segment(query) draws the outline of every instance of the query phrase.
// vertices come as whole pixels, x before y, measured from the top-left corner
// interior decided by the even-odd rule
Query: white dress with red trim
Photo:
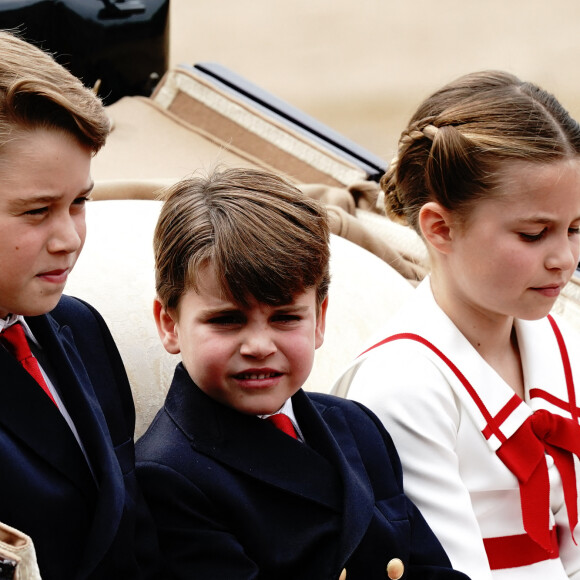
[[[348,368],[335,385],[334,392],[362,402],[379,416],[395,441],[403,465],[405,491],[419,507],[446,550],[455,568],[468,574],[472,580],[580,580],[580,546],[576,544],[571,530],[580,542],[580,532],[577,528],[580,442],[579,410],[580,360],[580,338],[561,321],[550,316],[538,321],[515,321],[515,325],[523,368],[526,400],[522,400],[469,343],[434,301],[428,277],[371,347]]]

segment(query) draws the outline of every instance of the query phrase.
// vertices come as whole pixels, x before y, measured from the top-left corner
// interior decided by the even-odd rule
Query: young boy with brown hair
[[[133,435],[135,417],[130,387],[118,352],[101,316],[83,301],[61,296],[67,279],[80,253],[85,239],[85,205],[93,186],[90,173],[91,157],[103,146],[109,131],[109,121],[100,100],[47,54],[7,32],[0,32],[0,366],[2,378],[0,382],[0,521],[29,535],[34,543],[43,580],[124,579],[156,578],[157,551],[153,525],[135,479]]]
[[[465,579],[465,575],[452,570],[445,553],[415,507],[403,494],[399,460],[390,438],[373,415],[361,405],[327,395],[307,393],[301,389],[312,368],[315,350],[323,343],[329,281],[329,231],[324,207],[275,175],[249,169],[229,169],[204,178],[187,179],[168,190],[154,236],[157,296],[154,312],[161,340],[169,353],[181,353],[182,361],[178,366],[164,406],[137,445],[138,475],[158,528],[162,554],[173,579],[360,579]]]

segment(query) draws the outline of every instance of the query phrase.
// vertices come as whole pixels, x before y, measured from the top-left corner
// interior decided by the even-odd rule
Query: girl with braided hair
[[[580,237],[580,127],[551,94],[508,73],[488,71],[463,76],[434,93],[422,103],[402,134],[397,156],[382,179],[387,215],[413,227],[428,245],[431,270],[412,298],[381,333],[382,340],[363,353],[341,376],[334,391],[364,403],[380,417],[394,439],[403,464],[405,491],[419,507],[446,550],[454,566],[476,580],[580,580],[578,509],[580,434],[580,339],[550,310],[578,264]]]

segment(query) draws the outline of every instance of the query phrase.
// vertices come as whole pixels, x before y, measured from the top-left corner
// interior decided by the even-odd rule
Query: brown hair
[[[411,226],[420,234],[418,219],[420,208],[429,201],[436,201],[447,209],[465,217],[474,201],[493,192],[499,181],[499,170],[502,163],[516,160],[543,163],[580,155],[580,127],[553,95],[533,84],[501,71],[484,71],[463,76],[440,89],[425,100],[419,107],[401,136],[397,155],[381,180],[381,186],[385,194],[385,205],[388,216]]]
[[[183,293],[190,288],[197,290],[196,278],[201,268],[208,264],[213,265],[224,295],[245,306],[250,296],[265,304],[281,305],[290,303],[296,294],[312,287],[316,288],[318,308],[327,295],[329,282],[329,228],[325,209],[322,204],[308,197],[295,187],[274,174],[252,169],[227,169],[212,174],[206,178],[198,177],[183,180],[168,190],[154,234],[156,289],[160,301],[165,308],[176,308]]]
[[[15,132],[44,128],[62,130],[74,136],[79,142],[95,153],[104,145],[110,129],[110,123],[100,99],[78,79],[53,59],[49,54],[6,31],[0,31],[0,149],[12,138]]]

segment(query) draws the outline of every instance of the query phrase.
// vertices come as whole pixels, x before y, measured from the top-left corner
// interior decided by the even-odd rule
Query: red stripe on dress
[[[506,441],[505,435],[501,432],[500,427],[501,423],[498,424],[489,412],[472,386],[466,378],[451,360],[440,350],[430,342],[419,335],[411,333],[400,333],[389,337],[372,346],[361,353],[361,356],[373,349],[390,342],[396,340],[404,339],[413,340],[422,344],[430,349],[444,361],[454,373],[463,385],[470,395],[487,423],[486,429],[489,433],[488,438],[493,434],[499,439],[501,443]]]
[[[572,419],[576,422],[578,422],[579,413],[576,404],[576,398],[570,362],[567,349],[560,330],[552,316],[548,315],[548,319],[553,330],[559,347],[564,368],[568,395],[568,407],[563,407],[570,412]]]
[[[507,404],[495,415],[494,419],[500,426],[504,422],[519,405],[522,404],[522,399],[516,394],[514,394]],[[489,439],[493,433],[488,425],[482,432],[482,433],[486,439]]]
[[[551,549],[547,551],[542,548],[526,534],[483,539],[484,544],[491,570],[521,567],[556,558],[559,556],[559,550],[557,534],[555,528],[552,528],[550,532]]]
[[[570,412],[570,405],[567,401],[563,401],[563,400],[541,389],[537,388],[531,388],[529,392],[530,399],[537,398],[541,398],[545,400],[551,404],[565,411]],[[580,414],[580,409],[576,406],[576,414]]]

